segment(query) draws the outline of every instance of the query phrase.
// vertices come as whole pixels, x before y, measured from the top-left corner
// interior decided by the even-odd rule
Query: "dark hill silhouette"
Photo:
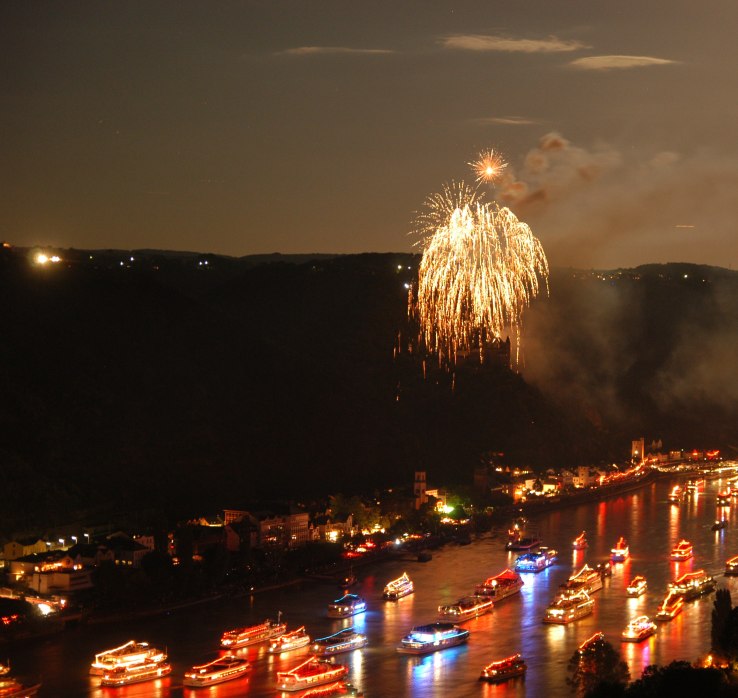
[[[12,530],[154,507],[176,516],[218,508],[235,498],[286,497],[364,490],[410,481],[414,469],[426,469],[433,483],[471,483],[471,471],[484,451],[503,451],[511,462],[545,467],[624,458],[632,437],[665,438],[667,447],[720,446],[736,442],[735,347],[738,278],[728,270],[670,265],[599,274],[556,270],[551,279],[551,298],[537,301],[527,317],[526,365],[520,375],[499,366],[459,368],[452,391],[449,374],[432,370],[424,380],[416,358],[392,353],[399,333],[407,338],[407,288],[415,276],[415,255],[371,254],[260,264],[220,256],[137,251],[133,263],[119,251],[68,252],[59,267],[35,269],[17,249],[0,263],[0,296],[3,301],[0,386],[0,458],[5,492],[4,527]]]

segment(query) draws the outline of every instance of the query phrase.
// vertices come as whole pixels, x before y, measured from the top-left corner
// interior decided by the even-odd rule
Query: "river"
[[[449,546],[435,552],[428,563],[394,561],[359,570],[360,584],[356,591],[367,599],[369,612],[345,621],[328,620],[325,605],[341,594],[332,585],[316,583],[191,607],[167,615],[133,622],[80,627],[40,642],[6,650],[16,673],[38,675],[44,683],[39,695],[51,698],[93,697],[158,698],[173,696],[221,698],[279,696],[274,686],[275,670],[290,668],[307,656],[307,648],[278,657],[267,655],[265,645],[242,649],[255,666],[249,678],[198,691],[182,688],[182,674],[190,666],[216,657],[218,640],[223,630],[275,618],[279,610],[290,627],[305,625],[312,637],[322,637],[351,624],[369,636],[369,647],[336,658],[350,667],[350,680],[370,698],[412,696],[455,698],[505,696],[570,696],[565,680],[568,660],[581,642],[598,630],[621,652],[635,679],[648,664],[665,664],[676,659],[694,660],[709,649],[711,616],[714,594],[686,604],[683,613],[670,623],[660,624],[658,634],[639,644],[620,642],[620,634],[629,619],[642,614],[653,615],[670,581],[683,572],[704,568],[737,597],[738,580],[722,576],[726,559],[738,553],[738,502],[724,512],[730,526],[719,533],[710,530],[716,516],[716,494],[726,483],[720,480],[707,481],[704,492],[673,506],[666,497],[676,480],[665,478],[649,484],[637,492],[599,503],[590,503],[541,515],[529,522],[547,545],[560,551],[557,563],[542,573],[524,575],[523,592],[499,603],[491,613],[465,624],[471,632],[469,644],[422,657],[399,655],[394,648],[413,625],[435,621],[437,607],[472,592],[475,584],[513,564],[516,554],[504,551],[505,534],[488,536],[467,546]],[[87,675],[94,653],[134,638],[167,647],[174,670],[169,678],[117,689],[100,689],[98,678]],[[614,567],[614,574],[595,595],[595,613],[564,627],[540,623],[545,608],[575,567],[604,560],[620,535],[627,537],[631,558]],[[529,666],[527,677],[496,686],[477,682],[482,666],[515,652],[521,652]],[[416,593],[395,603],[381,601],[383,585],[406,570],[415,583]],[[669,551],[682,537],[694,543],[694,559],[680,564],[669,561]],[[626,597],[626,584],[637,574],[648,577],[648,593],[636,599]],[[584,529],[590,544],[586,551],[572,552],[571,541]]]

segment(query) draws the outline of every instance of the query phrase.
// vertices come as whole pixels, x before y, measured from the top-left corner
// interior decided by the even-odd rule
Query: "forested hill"
[[[93,511],[100,515],[157,506],[174,517],[260,496],[286,497],[363,490],[411,481],[413,470],[426,469],[433,483],[471,483],[473,468],[485,451],[504,452],[508,461],[541,467],[624,458],[632,437],[663,438],[667,447],[736,445],[738,277],[731,271],[687,265],[665,265],[618,272],[554,271],[550,298],[537,300],[526,319],[525,361],[520,374],[500,367],[462,367],[454,377],[431,369],[424,379],[418,357],[408,354],[407,284],[414,283],[418,258],[403,254],[244,259],[154,251],[62,251],[63,262],[39,266],[29,263],[28,251],[5,249],[0,264],[0,297],[4,303],[0,347],[0,465],[4,487],[4,518],[9,529],[59,522]]]

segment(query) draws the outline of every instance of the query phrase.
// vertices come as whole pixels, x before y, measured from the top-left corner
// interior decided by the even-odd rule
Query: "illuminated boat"
[[[300,694],[300,698],[329,698],[352,697],[359,698],[364,696],[364,693],[351,684],[343,681],[339,681],[319,686],[308,690]]]
[[[281,635],[272,640],[268,649],[269,654],[277,654],[298,649],[310,644],[310,638],[306,631],[304,626],[292,631],[288,632]]]
[[[579,654],[582,654],[595,647],[599,643],[604,642],[605,638],[604,634],[601,632],[596,632],[591,636],[581,643],[578,649]]]
[[[580,570],[571,576],[563,586],[567,591],[574,592],[582,590],[590,594],[599,590],[602,588],[602,577],[599,571],[590,567],[586,563]]]
[[[515,571],[520,572],[532,572],[536,573],[542,571],[552,565],[556,558],[556,551],[549,550],[533,553],[529,552],[519,556],[515,563]]]
[[[730,496],[731,498],[730,488],[726,491],[722,491],[717,494],[717,506],[730,506]]]
[[[547,609],[543,618],[543,623],[568,624],[592,613],[594,609],[594,599],[591,599],[585,591],[580,591],[575,593],[559,595]]]
[[[691,479],[687,481],[686,488],[687,492],[696,493],[699,491],[704,489],[705,485],[705,480],[701,478]]]
[[[327,605],[328,607],[327,614],[329,618],[346,618],[366,611],[366,603],[363,598],[355,594],[345,594],[344,596]]]
[[[600,574],[602,578],[612,576],[612,564],[610,560],[607,560],[596,564],[595,568]]]
[[[252,645],[271,640],[282,635],[286,632],[286,625],[279,620],[275,622],[268,620],[263,623],[257,625],[239,628],[228,631],[222,635],[220,643],[221,647],[225,649],[234,649]]]
[[[684,574],[675,581],[668,585],[669,592],[680,596],[686,601],[692,600],[715,590],[717,581],[703,570],[698,570],[693,572]]]
[[[488,596],[476,595],[471,595],[460,599],[454,604],[438,606],[438,613],[439,619],[455,622],[462,622],[479,616],[491,611],[493,608],[493,601]]]
[[[401,639],[401,644],[396,648],[399,653],[420,655],[429,653],[463,644],[468,640],[469,631],[448,622],[437,622],[427,625],[413,627],[409,634]]]
[[[523,585],[523,581],[519,574],[512,570],[507,569],[497,575],[489,578],[479,585],[475,586],[475,594],[488,596],[496,603],[507,597],[519,592]]]
[[[647,589],[647,581],[645,577],[641,576],[635,576],[631,581],[626,590],[629,597],[638,597],[645,593]]]
[[[721,519],[716,521],[711,527],[711,531],[719,531],[728,527],[728,519]]]
[[[205,687],[237,679],[247,674],[252,668],[251,664],[247,659],[230,655],[217,658],[206,664],[192,667],[184,674],[183,685],[190,687]]]
[[[573,541],[572,546],[573,550],[583,550],[587,548],[588,544],[584,530],[582,533]]]
[[[483,668],[479,680],[494,683],[503,682],[516,677],[524,676],[527,670],[527,666],[524,660],[520,654],[516,654],[504,659],[491,663]]]
[[[143,663],[148,661],[156,663],[166,659],[166,655],[162,650],[152,647],[146,642],[139,642],[132,640],[119,647],[96,654],[95,659],[90,668],[90,674],[101,675],[118,667]]]
[[[414,585],[405,571],[400,577],[387,583],[388,584],[384,587],[383,598],[386,600],[395,601],[414,592]]]
[[[315,639],[311,647],[311,652],[317,656],[329,656],[362,648],[369,642],[366,635],[355,631],[353,627],[349,627],[341,630],[327,637]]]
[[[681,595],[669,592],[659,608],[655,616],[655,621],[670,621],[681,612],[684,604],[684,600]]]
[[[165,661],[145,661],[140,663],[118,666],[104,673],[101,680],[101,686],[106,687],[118,687],[136,683],[151,681],[168,676],[172,670],[171,665]]]
[[[726,566],[724,574],[727,576],[731,576],[738,575],[738,556],[734,556],[726,561]]]
[[[625,539],[621,536],[614,548],[611,549],[610,556],[610,560],[613,562],[624,562],[629,556],[629,547]]]
[[[622,641],[627,642],[640,642],[656,633],[657,625],[646,615],[631,620],[621,635]]]
[[[676,485],[671,491],[668,497],[669,501],[674,504],[679,504],[683,496],[683,492],[680,486]]]
[[[505,547],[506,550],[511,551],[528,551],[540,545],[540,540],[534,537],[524,537],[516,540],[509,540]]]
[[[693,557],[693,548],[692,544],[685,540],[681,540],[672,550],[670,554],[670,561],[680,562],[685,561]]]
[[[312,657],[290,670],[277,672],[277,688],[284,691],[299,691],[320,685],[339,681],[348,674],[348,667]]]
[[[24,684],[9,675],[11,667],[0,664],[0,698],[29,698],[32,696],[36,696],[41,684]]]

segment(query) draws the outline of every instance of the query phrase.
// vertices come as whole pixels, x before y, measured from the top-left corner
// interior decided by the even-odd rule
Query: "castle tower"
[[[416,471],[415,474],[413,491],[415,500],[415,509],[418,510],[421,506],[427,502],[427,498],[426,491],[427,487],[426,478],[426,471]]]

